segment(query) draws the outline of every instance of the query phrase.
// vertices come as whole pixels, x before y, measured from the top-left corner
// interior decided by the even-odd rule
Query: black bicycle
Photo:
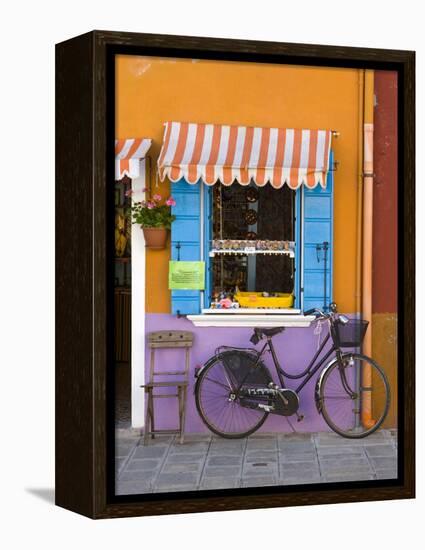
[[[289,374],[280,366],[273,346],[272,337],[284,331],[285,327],[267,328],[255,328],[250,341],[256,346],[265,336],[266,340],[261,350],[221,346],[196,374],[195,396],[197,409],[202,419],[211,431],[225,438],[241,438],[250,435],[262,426],[270,413],[285,416],[297,415],[298,422],[304,418],[299,412],[299,394],[310,379],[322,368],[315,387],[315,401],[318,411],[332,430],[346,438],[363,438],[375,432],[382,424],[388,412],[390,401],[390,390],[386,376],[381,367],[371,358],[353,351],[343,352],[341,348],[356,348],[361,345],[368,326],[368,321],[348,318],[337,313],[336,304],[332,303],[328,314],[318,309],[306,311],[304,315],[314,315],[317,321],[327,321],[329,326],[328,334],[305,370],[297,374]],[[276,384],[262,359],[267,350],[271,353],[279,383]],[[286,388],[285,378],[294,380],[303,379],[296,389]],[[320,357],[330,339],[332,346]]]

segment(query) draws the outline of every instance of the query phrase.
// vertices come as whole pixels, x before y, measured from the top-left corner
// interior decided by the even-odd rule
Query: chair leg
[[[155,439],[155,435],[154,433],[155,429],[154,410],[154,401],[153,388],[151,391],[151,398],[150,402],[151,408],[150,407],[151,426],[151,438],[154,439]]]
[[[181,402],[180,423],[180,444],[183,444],[184,440],[185,423],[186,411],[187,392],[187,388],[183,387],[184,388],[181,388],[180,396]]]
[[[180,445],[182,442],[182,438],[181,440],[182,432],[181,430],[182,426],[182,394],[181,387],[177,385],[178,405],[178,429]]]
[[[145,415],[145,422],[144,441],[144,445],[148,445],[150,429],[150,405],[151,393],[149,389],[147,392],[146,390],[147,400]]]

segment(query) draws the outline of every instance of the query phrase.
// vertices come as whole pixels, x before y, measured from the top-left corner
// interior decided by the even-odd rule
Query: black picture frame
[[[415,52],[361,48],[99,31],[93,31],[58,44],[56,52],[56,504],[92,518],[104,518],[364,501],[413,498],[415,494],[415,157]],[[123,53],[212,59],[384,69],[398,71],[398,132],[399,154],[398,170],[399,292],[398,315],[399,393],[399,479],[317,485],[250,489],[115,497],[113,489],[114,462],[113,393],[111,370],[113,338],[109,297],[113,291],[112,262],[113,224],[114,188],[109,174],[113,174],[114,152],[114,55]]]

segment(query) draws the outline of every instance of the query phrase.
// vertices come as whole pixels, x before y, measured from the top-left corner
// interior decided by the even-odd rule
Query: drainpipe
[[[362,310],[362,296],[361,292],[362,288],[362,237],[363,233],[362,229],[363,207],[363,149],[364,123],[364,69],[359,70],[358,93],[358,164],[357,168],[358,172],[357,193],[357,221],[356,226],[357,230],[356,241],[356,275],[355,298],[355,313],[360,314]]]
[[[372,356],[372,264],[373,222],[373,147],[373,121],[374,99],[374,70],[366,70],[364,77],[364,136],[363,159],[363,201],[362,276],[362,309],[363,319],[369,321],[369,326],[363,344],[363,354]],[[372,415],[372,401],[370,392],[365,392],[363,397],[361,419],[363,424],[367,429],[375,424]],[[367,365],[363,372],[362,387],[371,387],[372,381],[371,367]]]
[[[355,310],[356,314],[361,316],[362,306],[362,237],[363,233],[362,229],[363,221],[363,148],[364,126],[364,69],[358,70],[358,144],[357,175],[357,200],[356,223],[356,266],[355,289]],[[360,397],[356,402],[356,408],[360,411],[356,418],[356,428],[360,428],[361,422],[360,412],[361,408]],[[359,392],[361,385],[361,375],[358,373],[355,380],[356,390]]]

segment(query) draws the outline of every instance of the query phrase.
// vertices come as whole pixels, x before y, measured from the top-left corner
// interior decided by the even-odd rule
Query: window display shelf
[[[213,257],[216,255],[255,255],[259,254],[276,255],[286,255],[291,258],[295,258],[295,254],[293,250],[259,250],[255,249],[227,250],[222,249],[218,250],[214,249],[209,251],[209,256]]]

